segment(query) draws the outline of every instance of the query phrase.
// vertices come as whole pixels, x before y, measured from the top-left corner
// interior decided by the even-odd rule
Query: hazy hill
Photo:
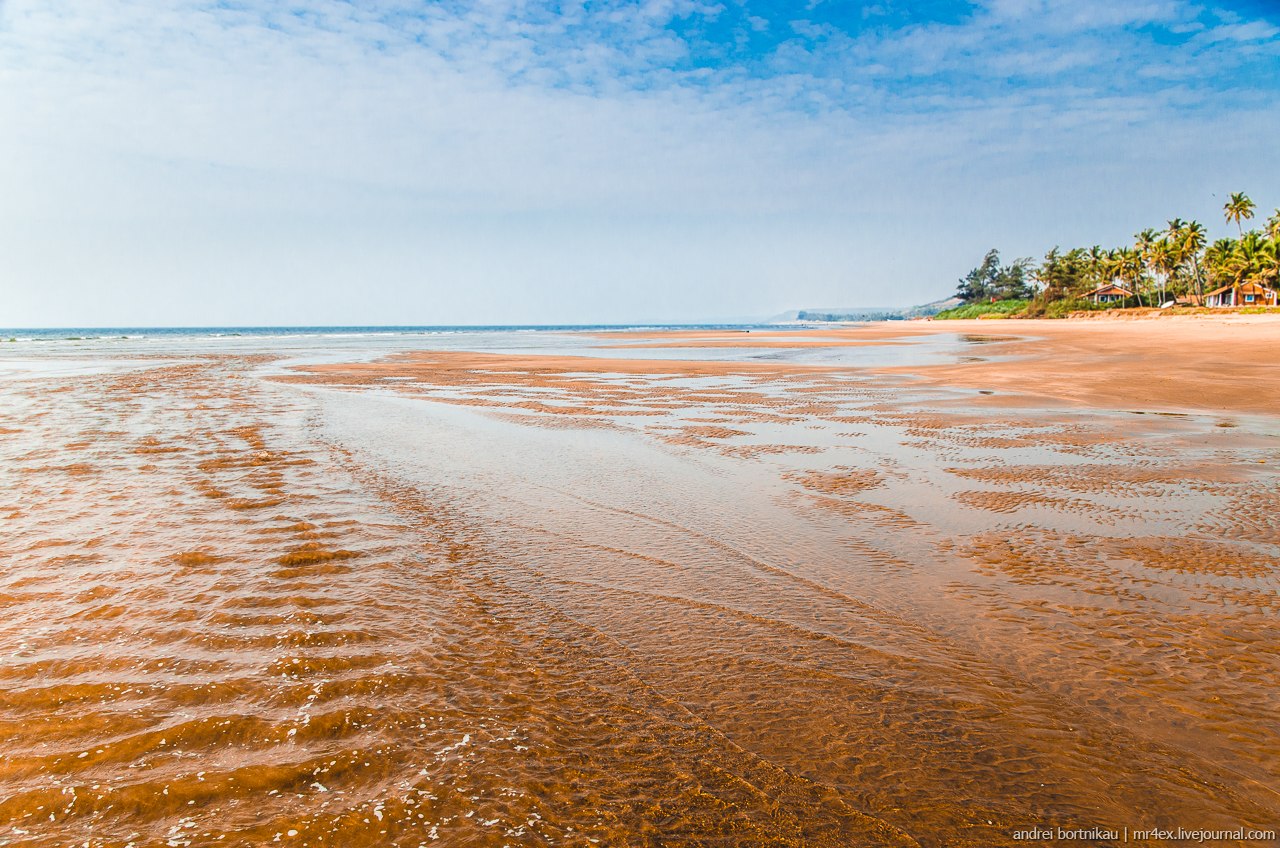
[[[811,308],[784,313],[769,319],[770,323],[822,322],[847,322],[901,320],[930,316],[959,304],[959,300],[953,296],[933,302],[908,308],[892,307]]]

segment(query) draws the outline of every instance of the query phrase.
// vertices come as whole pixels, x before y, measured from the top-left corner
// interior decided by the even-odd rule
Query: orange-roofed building
[[[1205,305],[1211,307],[1258,306],[1276,306],[1280,297],[1274,289],[1268,288],[1259,284],[1250,282],[1237,287],[1228,285],[1205,294]]]
[[[1108,283],[1084,295],[1084,299],[1097,303],[1114,303],[1121,302],[1133,296],[1133,292],[1115,284]]]

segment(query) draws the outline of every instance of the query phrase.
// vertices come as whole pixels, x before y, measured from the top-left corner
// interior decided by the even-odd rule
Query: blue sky
[[[1171,217],[1196,218],[1226,235],[1219,210],[1227,192],[1245,190],[1267,211],[1280,204],[1275,140],[1280,134],[1280,11],[1275,3],[1083,0],[765,3],[700,0],[631,2],[240,0],[0,0],[0,325],[423,323],[692,321],[770,315],[790,308],[915,303],[939,297],[993,245],[1009,256],[1040,255],[1055,244],[1119,244]]]

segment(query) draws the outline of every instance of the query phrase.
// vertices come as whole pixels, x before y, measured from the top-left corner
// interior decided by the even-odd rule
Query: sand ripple
[[[1257,448],[1206,447],[1204,421],[982,414],[836,373],[727,368],[680,377],[653,363],[631,373],[422,361],[323,373],[298,386],[258,379],[257,360],[217,357],[109,375],[6,382],[0,388],[0,560],[0,844],[45,845],[818,845],[1004,846],[1027,823],[1200,827],[1273,826],[1280,808],[1277,594],[1280,560],[1274,465],[1259,465]],[[396,404],[362,406],[342,430],[329,400],[334,388]]]

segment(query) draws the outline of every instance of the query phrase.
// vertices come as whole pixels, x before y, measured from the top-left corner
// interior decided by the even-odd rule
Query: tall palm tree
[[[1152,228],[1146,228],[1135,235],[1135,251],[1139,263],[1143,266],[1154,276],[1156,272],[1154,263],[1156,246],[1160,242],[1159,234]],[[1142,303],[1141,293],[1137,292],[1139,296],[1139,303]]]
[[[1239,234],[1243,236],[1242,221],[1254,218],[1255,203],[1243,193],[1232,193],[1224,207],[1224,215],[1227,222],[1234,221],[1237,225]]]
[[[1206,243],[1206,231],[1204,226],[1195,221],[1191,221],[1180,229],[1176,238],[1176,243],[1178,247],[1180,264],[1189,266],[1196,294],[1198,300],[1202,301],[1204,293],[1203,274],[1200,262],[1200,254]]]
[[[1175,245],[1166,239],[1161,239],[1153,244],[1149,253],[1148,264],[1155,273],[1155,278],[1158,285],[1159,297],[1158,305],[1163,305],[1166,301],[1166,291],[1170,281],[1178,266],[1178,254]]]
[[[1114,274],[1133,291],[1141,304],[1141,285],[1143,277],[1143,262],[1140,253],[1135,249],[1125,247],[1113,252]]]
[[[1172,253],[1170,260],[1173,266],[1170,276],[1169,288],[1173,290],[1173,282],[1187,270],[1188,261],[1182,241],[1186,224],[1182,219],[1176,217],[1168,222],[1163,238],[1167,242]]]
[[[1135,243],[1135,247],[1140,254],[1149,250],[1159,238],[1159,235],[1155,229],[1151,228],[1147,228],[1134,235]]]
[[[1107,270],[1108,253],[1096,244],[1089,248],[1085,256],[1087,272],[1095,287],[1109,282],[1111,278]]]

